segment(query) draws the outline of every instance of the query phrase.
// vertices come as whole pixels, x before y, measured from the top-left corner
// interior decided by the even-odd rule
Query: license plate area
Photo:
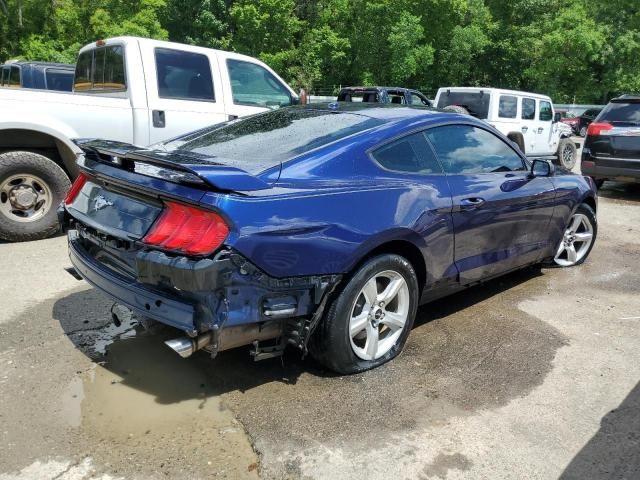
[[[92,181],[87,181],[71,205],[67,205],[68,212],[83,223],[95,229],[117,237],[129,239],[140,239],[149,229],[162,210],[161,202],[150,199],[144,199],[104,186]]]

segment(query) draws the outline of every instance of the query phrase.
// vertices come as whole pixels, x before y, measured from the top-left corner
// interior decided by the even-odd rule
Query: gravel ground
[[[162,334],[143,334],[132,319],[118,328],[109,323],[109,301],[62,270],[68,266],[64,237],[21,244],[0,244],[0,269],[4,274],[0,292],[0,479],[231,478],[364,478],[373,479],[540,478],[640,478],[640,186],[609,184],[600,192],[598,241],[586,265],[571,269],[528,269],[421,308],[404,353],[397,360],[376,370],[348,377],[334,376],[294,354],[272,361],[252,363],[245,348],[223,353],[213,362],[204,354],[183,361],[162,344]]]

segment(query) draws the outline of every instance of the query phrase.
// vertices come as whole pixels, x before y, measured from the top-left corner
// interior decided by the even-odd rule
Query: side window
[[[499,105],[498,116],[501,118],[515,119],[517,114],[517,97],[501,95],[499,98]]]
[[[270,72],[261,66],[253,63],[238,60],[228,59],[227,64],[231,86],[234,104],[276,108],[283,106],[291,105],[292,101],[289,90]]]
[[[524,163],[518,154],[501,139],[492,133],[480,128],[466,125],[452,125],[433,128],[426,131],[427,137],[433,145],[446,173],[453,174],[470,174],[504,172],[524,170]]]
[[[14,87],[20,87],[21,83],[20,76],[20,68],[16,66],[12,66],[10,72],[9,86]]]
[[[80,54],[76,63],[76,67],[73,87],[74,91],[83,92],[119,92],[127,90],[124,57],[124,51],[122,46],[118,45],[110,45],[112,46],[100,47],[86,51]]]
[[[542,121],[551,121],[553,118],[553,113],[551,103],[547,101],[540,101],[540,107],[539,120]]]
[[[46,85],[47,90],[66,91],[71,91],[73,84],[73,77],[72,72],[64,70],[59,70],[51,68],[47,68],[45,71]]]
[[[429,102],[425,99],[419,95],[412,93],[411,96],[411,104],[414,105],[430,106]]]
[[[394,171],[399,172],[426,174],[438,174],[442,173],[441,167],[426,139],[423,132],[413,134],[403,137],[379,148],[372,152],[372,156],[383,168]]]
[[[162,98],[167,98],[203,101],[215,101],[211,69],[208,57],[205,55],[171,49],[155,48],[155,55],[157,75],[158,95]]]
[[[522,98],[522,111],[521,118],[525,120],[534,120],[536,111],[536,104],[535,99],[527,98]]]

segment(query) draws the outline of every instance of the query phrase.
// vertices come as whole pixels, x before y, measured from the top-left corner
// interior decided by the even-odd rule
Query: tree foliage
[[[603,102],[619,92],[640,91],[640,4],[637,0],[611,0],[601,2],[578,0],[127,0],[0,0],[0,60],[19,58],[53,61],[73,62],[81,46],[97,39],[121,35],[135,35],[232,50],[258,57],[267,62],[294,86],[328,93],[346,84],[390,84],[414,87],[432,93],[441,85],[481,85],[538,91],[549,94],[558,102]]]

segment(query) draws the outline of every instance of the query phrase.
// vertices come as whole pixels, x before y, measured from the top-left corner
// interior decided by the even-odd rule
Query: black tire
[[[602,187],[605,181],[604,179],[597,179],[592,177],[593,180],[595,185],[598,190]]]
[[[51,202],[50,206],[43,215],[33,221],[21,222],[13,219],[8,215],[0,211],[0,238],[10,241],[27,241],[41,239],[51,236],[59,230],[59,225],[57,217],[57,207],[63,200],[72,183],[63,169],[52,160],[42,155],[26,151],[13,151],[0,154],[0,185],[11,176],[24,174],[33,175],[43,181],[51,194]],[[0,193],[0,202],[7,202],[6,195]]]
[[[348,281],[338,296],[328,305],[323,319],[312,337],[310,344],[310,350],[313,357],[329,369],[341,374],[351,374],[377,367],[396,357],[403,348],[414,322],[418,304],[419,287],[415,272],[411,264],[402,256],[390,254],[385,254],[370,259],[359,268]],[[364,360],[358,357],[352,349],[349,328],[349,324],[354,303],[357,299],[366,282],[377,274],[389,270],[399,273],[404,279],[407,285],[409,293],[409,312],[403,329],[397,341],[386,354],[374,360]]]
[[[507,138],[517,146],[524,155],[525,153],[525,148],[524,139],[522,134],[517,132],[510,132],[507,136]]]
[[[470,115],[469,111],[465,108],[461,106],[457,105],[450,105],[445,107],[441,110],[467,115]]]
[[[565,266],[554,263],[553,265],[560,268],[568,268],[577,266],[583,264],[586,260],[590,254],[595,244],[597,237],[598,229],[597,218],[595,213],[593,209],[586,203],[582,203],[578,207],[574,213],[575,214],[579,213],[585,215],[589,220],[592,226],[593,231],[591,244],[585,254],[574,264]],[[573,214],[569,220],[569,225],[573,216]]]
[[[557,163],[568,170],[573,169],[576,164],[577,160],[578,154],[576,146],[574,142],[567,138],[562,138],[559,143],[557,153]]]

